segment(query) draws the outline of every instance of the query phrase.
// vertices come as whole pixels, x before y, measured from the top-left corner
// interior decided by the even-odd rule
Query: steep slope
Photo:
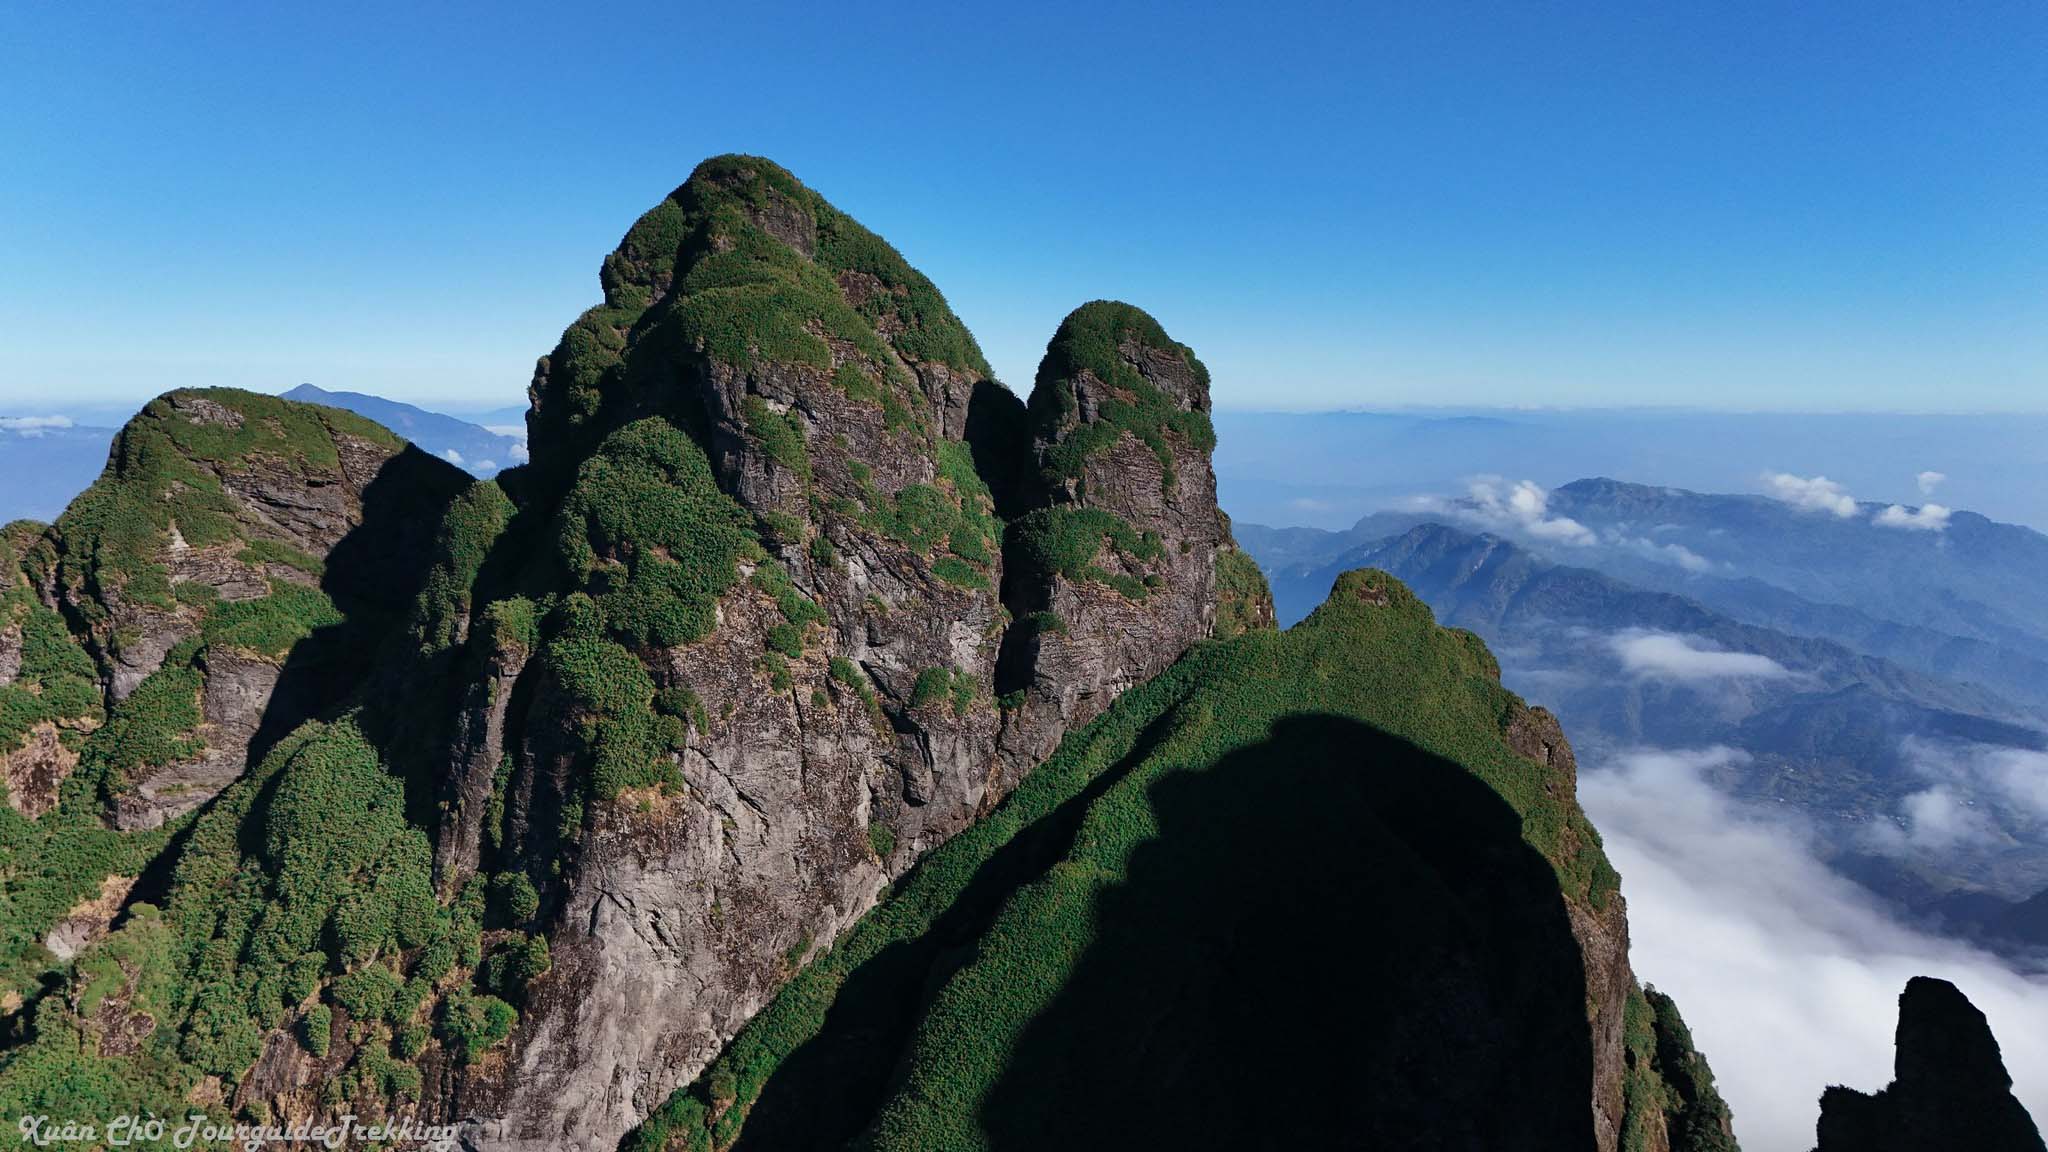
[[[120,433],[105,472],[51,528],[9,526],[0,580],[22,654],[12,682],[0,688],[0,715],[33,720],[23,749],[8,752],[10,809],[0,813],[0,848],[10,880],[0,906],[10,1045],[0,1069],[0,1102],[11,1114],[58,1109],[75,1116],[119,1108],[172,1110],[211,1101],[187,1096],[217,1064],[205,1050],[203,1018],[226,1003],[261,1022],[267,995],[208,986],[195,972],[204,943],[228,927],[216,918],[223,901],[253,916],[263,906],[226,891],[239,823],[193,816],[295,726],[354,695],[412,605],[426,533],[466,478],[353,415],[230,390],[176,391],[154,401]],[[308,836],[299,852],[335,852],[354,833],[335,828],[333,840]],[[54,756],[43,773],[19,772],[22,757],[48,751],[54,727]],[[235,804],[246,805],[260,786],[244,780]],[[13,722],[1,735],[12,746],[21,733]]]
[[[1894,1081],[1874,1096],[1836,1085],[1822,1095],[1816,1152],[1944,1152],[1951,1149],[1970,1149],[1974,1152],[2039,1152],[2047,1146],[2025,1109],[2010,1093],[2012,1082],[1986,1018],[1952,983],[1927,977],[1914,977],[1901,994]]]
[[[694,1086],[637,1135],[636,1148],[893,1148],[1215,1146],[1729,1147],[1677,1133],[1725,1133],[1725,1113],[1673,1010],[1654,1008],[1628,972],[1624,907],[1595,835],[1573,801],[1574,761],[1553,720],[1499,688],[1494,662],[1470,634],[1436,628],[1427,609],[1383,573],[1345,575],[1322,610],[1294,629],[1204,645],[1076,734],[989,819],[927,858],[842,944],[813,963]]]
[[[65,964],[43,962],[0,1052],[0,1107],[70,1118],[134,1111],[289,1120],[406,1115],[458,1124],[468,1147],[605,1149],[661,1108],[643,1140],[856,1140],[903,1148],[1038,1135],[1109,1144],[1139,1127],[1326,1133],[1355,1122],[1386,1136],[1600,1148],[1710,1147],[1725,1118],[1680,1024],[1634,984],[1617,881],[1573,797],[1575,762],[1554,720],[1502,690],[1493,658],[1382,575],[1348,574],[1314,622],[1278,635],[1271,600],[1214,502],[1207,371],[1150,316],[1115,301],[1084,304],[1055,332],[1028,405],[999,385],[943,297],[893,249],[766,160],[716,157],[637,223],[601,269],[605,301],[570,326],[531,384],[531,465],[474,483],[371,426],[328,410],[238,393],[173,393],[130,426],[107,477],[50,534],[12,533],[14,579],[65,626],[69,654],[46,657],[24,609],[19,680],[60,748],[118,735],[140,758],[81,757],[52,811],[105,856],[60,872],[107,909]],[[1244,1045],[1263,1036],[1330,1059],[1292,1062],[1263,1117],[1239,1084]],[[151,781],[202,764],[210,797],[178,813]],[[1066,1127],[1027,1105],[1048,1084],[1087,1102]],[[1160,1076],[1111,1058],[1148,1043]],[[100,702],[64,685],[93,668]],[[1367,1091],[1323,1093],[1346,1069]]]
[[[444,893],[480,873],[537,891],[520,927],[546,931],[554,973],[521,992],[527,1010],[504,1063],[479,1063],[451,1085],[446,1106],[481,1119],[486,1141],[602,1147],[697,1071],[812,950],[836,938],[904,867],[987,811],[1057,740],[1078,709],[1060,695],[1086,683],[1101,705],[1208,634],[1215,618],[1214,555],[1227,541],[1207,464],[1206,385],[1192,359],[1135,308],[1103,305],[1132,326],[1058,379],[1081,390],[1096,376],[1171,374],[1176,421],[1164,430],[1070,421],[1032,442],[1024,405],[991,379],[976,344],[931,285],[886,244],[765,160],[714,159],[633,228],[603,270],[607,302],[577,322],[535,372],[531,469],[505,485],[520,511],[482,561],[456,577],[461,605],[425,631],[466,645],[472,678],[446,786],[437,868]],[[1048,482],[1060,444],[1087,433],[1096,493],[1116,494],[1117,468],[1137,450],[1151,466],[1143,503],[1089,502]],[[1151,580],[1171,539],[1180,582]],[[1050,628],[1046,605],[1069,607],[1073,622]],[[1058,651],[1060,676],[1040,672]]]

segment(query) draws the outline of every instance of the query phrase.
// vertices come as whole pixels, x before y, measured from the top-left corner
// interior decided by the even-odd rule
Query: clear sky
[[[2016,3],[1153,5],[889,4],[594,6],[548,11],[517,5],[193,5],[161,1],[133,6],[14,4],[0,21],[0,409],[128,400],[186,384],[281,389],[302,381],[448,406],[520,403],[533,360],[598,293],[596,267],[628,225],[712,153],[767,154],[892,241],[945,290],[1010,384],[1027,387],[1045,339],[1073,304],[1107,295],[1144,305],[1210,362],[1225,406],[1310,408],[1415,405],[1690,405],[1797,409],[2048,410],[2048,4]]]

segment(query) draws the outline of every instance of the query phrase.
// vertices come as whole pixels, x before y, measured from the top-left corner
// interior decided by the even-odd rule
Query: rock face
[[[259,730],[287,731],[330,691],[296,682],[279,698],[287,655],[314,630],[339,623],[349,608],[390,611],[405,604],[402,569],[415,564],[431,527],[382,515],[374,547],[359,539],[330,574],[328,562],[380,503],[419,501],[430,509],[460,482],[458,474],[428,460],[385,430],[352,414],[231,390],[171,392],[148,405],[119,433],[105,475],[67,510],[52,532],[55,608],[82,627],[84,644],[100,668],[108,706],[117,708],[155,680],[152,696],[131,710],[149,718],[180,717],[152,753],[122,763],[110,784],[113,824],[123,830],[151,829],[209,800],[244,771]]]
[[[1894,1080],[1886,1089],[1869,1095],[1841,1086],[1828,1087],[1821,1100],[1817,1152],[1933,1152],[1968,1148],[1975,1152],[2041,1152],[2045,1142],[2024,1107],[2011,1095],[2011,1080],[1986,1017],[1951,982],[1915,976],[1901,995]]]
[[[1215,502],[1207,375],[1193,355],[1131,306],[1097,302],[1074,312],[1051,342],[1030,411],[1000,384],[937,290],[885,243],[768,161],[730,156],[710,161],[633,228],[602,268],[606,302],[580,319],[536,370],[529,421],[534,464],[504,485],[543,537],[508,528],[441,634],[470,637],[455,657],[467,678],[444,782],[436,884],[452,893],[470,876],[526,875],[537,888],[554,970],[532,984],[507,1057],[458,1074],[442,1105],[490,1147],[607,1148],[707,1063],[810,954],[840,936],[913,861],[987,812],[1068,731],[1215,630],[1218,554],[1229,534]],[[537,620],[529,641],[498,648],[474,619],[501,610]],[[608,712],[590,680],[595,666],[636,698]],[[640,759],[609,772],[611,747],[634,742]],[[534,541],[554,544],[559,566],[532,563]]]
[[[206,1104],[287,1121],[400,1113],[459,1124],[473,1149],[609,1149],[687,1087],[711,1126],[768,1072],[727,1047],[767,1007],[819,995],[813,976],[860,930],[895,931],[925,965],[878,974],[919,1011],[1008,883],[1102,848],[1081,823],[1144,809],[1149,776],[1221,757],[1227,778],[1176,783],[1178,835],[1146,880],[1187,910],[1211,891],[1188,874],[1244,885],[1230,834],[1241,812],[1261,816],[1260,844],[1316,821],[1325,830],[1270,854],[1212,943],[1261,942],[1316,917],[1307,896],[1279,911],[1257,895],[1303,871],[1327,884],[1320,908],[1356,889],[1431,935],[1434,951],[1367,950],[1407,1006],[1369,1067],[1405,1069],[1405,1037],[1440,1038],[1430,1070],[1380,1076],[1387,1132],[1420,1132],[1399,1100],[1413,1095],[1462,1132],[1503,1132],[1527,1110],[1560,1147],[1696,1149],[1661,1018],[1634,982],[1618,883],[1573,796],[1576,764],[1554,719],[1501,691],[1492,658],[1381,574],[1348,574],[1320,631],[1273,635],[1271,598],[1216,505],[1207,370],[1138,308],[1099,300],[1071,313],[1051,340],[1028,404],[1001,386],[938,290],[884,242],[766,160],[719,157],[637,222],[600,270],[605,299],[568,328],[531,383],[531,464],[475,483],[346,414],[223,390],[170,394],[124,429],[105,477],[49,533],[8,533],[9,624],[24,637],[12,702],[83,753],[58,803],[96,805],[89,849],[138,879],[121,916],[103,922],[93,882],[47,906],[75,978],[43,982],[31,1060],[0,1051],[0,1105],[62,1110],[64,1076],[128,1085],[139,1110]],[[863,919],[895,885],[956,885],[945,898]],[[878,1093],[901,1053],[868,1034],[861,1074]],[[950,844],[989,854],[971,868],[913,868]],[[1449,917],[1412,874],[1439,877],[1467,911]],[[1291,772],[1286,809],[1262,803],[1272,762]],[[1264,949],[1255,984],[1280,986],[1289,956]],[[1506,1107],[1475,1108],[1536,1052]],[[1495,1070],[1439,1092],[1466,1052]],[[1378,857],[1357,856],[1344,836],[1369,821]],[[1333,973],[1361,947],[1313,941]],[[1222,1102],[1235,1087],[1213,1078],[1198,1097]],[[1212,1072],[1243,1047],[1207,1047]]]
[[[1087,722],[1130,686],[1162,671],[1193,642],[1213,634],[1216,617],[1218,551],[1228,540],[1226,522],[1216,504],[1208,372],[1190,349],[1171,340],[1150,316],[1126,304],[1097,300],[1071,312],[1051,341],[1030,400],[1039,507],[1018,524],[1011,589],[1025,628],[1016,640],[1016,660],[1029,667],[1031,693],[1050,702],[1063,728]]]

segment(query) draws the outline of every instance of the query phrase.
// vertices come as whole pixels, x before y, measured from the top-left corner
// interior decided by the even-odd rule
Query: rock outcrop
[[[1037,508],[1017,522],[1009,549],[1011,599],[1024,625],[1013,642],[1013,659],[1028,669],[1031,694],[1050,703],[1061,730],[1090,720],[1129,686],[1159,673],[1195,641],[1213,634],[1217,613],[1218,553],[1228,543],[1227,522],[1216,505],[1209,373],[1190,349],[1171,340],[1152,317],[1127,304],[1096,300],[1067,316],[1048,347],[1030,400]]]
[[[994,380],[976,344],[933,286],[884,243],[768,161],[715,158],[634,227],[602,268],[606,301],[574,324],[534,374],[531,463],[503,486],[517,506],[445,621],[428,624],[463,671],[436,859],[437,885],[451,894],[470,876],[524,875],[536,888],[554,968],[531,986],[506,1059],[460,1072],[444,1103],[491,1147],[605,1147],[696,1074],[804,961],[867,911],[890,879],[991,809],[1067,732],[1216,629],[1218,550],[1230,547],[1209,464],[1208,379],[1198,360],[1134,307],[1099,302],[1078,310],[1053,338],[1033,401],[1043,420]],[[1262,583],[1239,575],[1232,624],[1258,627]],[[492,612],[532,621],[516,642],[476,622]],[[534,545],[553,548],[555,564],[535,563]]]
[[[877,976],[920,1012],[1015,885],[1076,852],[1075,883],[1113,876],[1085,822],[1146,809],[1150,776],[1217,760],[1230,771],[1173,784],[1172,841],[1144,877],[1173,908],[1200,905],[1196,873],[1239,890],[1214,946],[1296,930],[1318,910],[1299,892],[1277,913],[1260,896],[1308,869],[1331,902],[1362,891],[1431,950],[1368,950],[1404,1007],[1372,1056],[1376,1130],[1409,1137],[1426,1114],[1462,1132],[1504,1134],[1519,1120],[1572,1146],[1688,1149],[1681,1056],[1630,972],[1619,884],[1574,799],[1575,763],[1555,720],[1504,693],[1483,644],[1438,627],[1403,587],[1373,573],[1341,580],[1319,631],[1274,635],[1272,600],[1216,504],[1207,369],[1141,310],[1098,300],[1071,313],[1051,340],[1028,404],[1002,386],[941,294],[888,245],[767,160],[717,157],[642,218],[601,266],[604,301],[570,326],[532,378],[531,464],[475,483],[345,414],[226,391],[171,393],[124,430],[104,480],[8,565],[23,643],[12,691],[79,761],[58,799],[107,819],[77,852],[136,882],[102,920],[100,878],[46,905],[71,964],[41,984],[27,1059],[0,1054],[0,1106],[63,1110],[69,1082],[119,1083],[135,1111],[196,1105],[283,1121],[402,1113],[459,1124],[474,1149],[608,1149],[675,1099],[727,1144],[777,1061],[734,1039],[769,1006],[830,1000],[823,972],[890,932],[920,960]],[[862,1040],[862,1091],[886,1091],[909,1015]],[[1439,1038],[1427,1071],[1397,1074],[1405,1037]],[[870,912],[898,884],[942,887],[928,902]],[[55,624],[70,658],[38,664],[35,629]],[[1285,952],[1254,959],[1261,988],[1283,983]],[[1227,1081],[1213,1078],[1199,1096],[1240,1121]],[[79,710],[55,704],[62,675],[91,686]],[[1273,853],[1247,853],[1231,837],[1242,814]],[[1315,941],[1331,972],[1365,946]],[[1494,1071],[1439,1092],[1468,1056]],[[958,844],[979,863],[914,867]],[[1240,1048],[1203,1048],[1212,1073]]]
[[[244,771],[261,728],[280,735],[337,693],[326,680],[347,680],[336,667],[300,675],[277,700],[288,656],[310,666],[322,659],[298,644],[357,610],[388,614],[408,608],[408,572],[426,546],[431,525],[405,521],[397,505],[436,514],[462,480],[460,473],[411,449],[385,429],[349,413],[226,389],[176,391],[152,401],[120,432],[102,478],[74,502],[51,532],[54,607],[75,624],[99,671],[116,724],[154,729],[123,743],[138,753],[124,756],[104,785],[114,825],[125,830],[152,829],[209,800]],[[368,517],[377,517],[376,540],[343,545]],[[395,506],[379,517],[378,502]]]
[[[1959,1148],[1979,1152],[2042,1152],[2045,1144],[2034,1122],[2011,1092],[2012,1082],[1987,1019],[1953,983],[1928,977],[1910,979],[1899,1001],[1894,1080],[1887,1088],[1870,1095],[1842,1086],[1829,1087],[1821,1098],[1817,1152],[1945,1152]]]

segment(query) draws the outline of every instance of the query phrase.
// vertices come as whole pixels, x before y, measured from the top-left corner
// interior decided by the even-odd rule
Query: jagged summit
[[[1629,971],[1618,882],[1574,799],[1575,761],[1554,719],[1503,691],[1492,658],[1381,573],[1347,574],[1311,622],[1285,635],[1215,500],[1208,370],[1140,309],[1101,300],[1075,310],[1052,337],[1029,406],[999,384],[938,291],[886,244],[766,160],[718,157],[643,217],[603,266],[604,302],[571,324],[532,381],[532,464],[477,482],[327,410],[242,394],[180,393],[124,437],[119,468],[51,532],[10,532],[9,609],[41,701],[86,667],[137,680],[100,715],[45,716],[57,747],[83,749],[35,860],[12,859],[14,986],[29,1000],[0,1056],[0,1109],[70,1118],[89,1110],[304,1120],[401,1114],[459,1123],[475,1149],[604,1149],[656,1114],[641,1139],[729,1147],[756,1106],[768,1126],[811,1123],[809,1084],[829,1085],[831,1114],[893,1147],[953,1146],[987,1099],[1013,1131],[1104,1143],[1157,1122],[1199,1136],[1375,1131],[1397,1145],[1442,1130],[1576,1146],[1687,1148],[1723,1117],[1672,1086],[1704,1081]],[[103,782],[137,788],[196,756],[215,770],[195,808],[123,826]],[[1333,1058],[1287,1075],[1277,1115],[1248,1105],[1246,1056],[1299,1042]],[[1189,1074],[1155,1083],[1126,1054],[1161,1021]],[[1075,1077],[1152,1094],[1101,1093],[1048,1130],[1045,1108]],[[1123,1042],[1090,1048],[1089,1012],[1035,1013],[1072,995],[1108,1007]],[[29,636],[65,635],[80,659],[29,658]],[[1408,1036],[1444,1038],[1411,1079]],[[1334,907],[1349,927],[1310,939]],[[1370,1046],[1329,1045],[1353,1025]]]
[[[1953,983],[1930,977],[1912,977],[1899,999],[1894,1081],[1872,1096],[1842,1086],[1829,1087],[1822,1097],[1816,1152],[1937,1152],[1965,1148],[1977,1152],[2042,1152],[2044,1141],[2026,1110],[2010,1092],[2012,1082],[1987,1019]]]
[[[581,316],[535,371],[529,427],[535,465],[544,469],[575,457],[598,425],[613,426],[643,412],[667,412],[693,418],[708,376],[815,377],[832,382],[850,403],[873,408],[897,428],[960,438],[977,386],[993,378],[981,349],[935,287],[886,242],[831,206],[780,166],[761,158],[733,155],[706,160],[675,192],[637,221],[600,270],[605,302]],[[711,405],[709,415],[735,420]]]

